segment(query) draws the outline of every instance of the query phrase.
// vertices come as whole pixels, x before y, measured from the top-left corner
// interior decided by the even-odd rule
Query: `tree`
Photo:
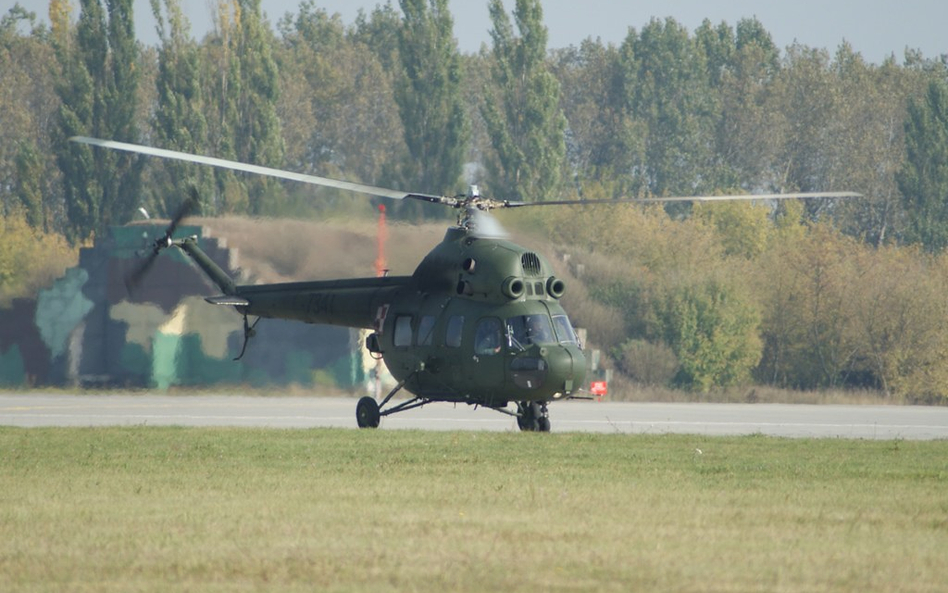
[[[0,130],[0,215],[22,210],[29,224],[39,230],[61,230],[62,191],[58,187],[60,176],[51,147],[51,135],[59,108],[59,99],[55,93],[58,65],[50,43],[50,30],[36,21],[36,15],[17,4],[0,21],[0,96],[0,111],[3,115]],[[24,33],[19,30],[23,23],[29,27]]]
[[[714,99],[709,87],[707,58],[685,28],[669,17],[666,21],[652,20],[638,35],[632,29],[623,44],[622,51],[629,111],[634,119],[642,122],[645,129],[645,160],[636,172],[649,192],[655,195],[686,195],[713,190],[714,181],[709,169],[712,155],[715,114]]]
[[[761,334],[764,344],[763,358],[757,370],[760,379],[777,385],[808,389],[846,385],[855,371],[859,371],[858,363],[863,350],[855,324],[859,315],[855,297],[865,271],[858,258],[864,246],[823,224],[814,224],[806,235],[795,236],[783,231],[781,240],[762,257],[758,265],[760,302],[762,313]]]
[[[767,102],[775,77],[779,71],[779,53],[770,36],[757,19],[741,19],[734,30],[723,24],[712,28],[707,20],[696,32],[696,38],[709,63],[711,91],[716,97],[717,104],[714,128],[714,151],[712,169],[717,191],[740,188],[746,191],[775,187],[776,175],[772,166],[776,160],[776,152],[783,139],[781,127],[774,125],[774,112],[768,108]]]
[[[406,179],[408,187],[429,193],[454,191],[461,175],[469,132],[469,128],[460,95],[461,83],[460,59],[453,33],[453,23],[446,0],[399,0],[404,16],[399,32],[399,54],[401,58],[402,74],[396,79],[395,94],[411,159],[406,168]]]
[[[157,103],[152,124],[156,145],[163,148],[191,153],[205,153],[207,149],[207,123],[203,112],[204,104],[200,75],[200,55],[196,44],[190,36],[188,21],[181,9],[180,0],[163,0],[166,18],[162,16],[161,0],[151,0],[151,7],[157,23],[157,31],[161,44],[158,50]],[[196,186],[203,201],[213,196],[212,176],[206,167],[169,160],[159,160],[152,164],[161,171],[154,177],[161,189],[154,192],[153,198],[165,214],[172,214],[188,193],[188,187]]]
[[[130,219],[140,200],[142,161],[138,157],[117,151],[94,150],[88,146],[69,142],[68,138],[77,134],[130,142],[138,142],[138,130],[135,117],[138,79],[138,46],[135,40],[131,0],[107,0],[108,18],[100,0],[82,0],[80,18],[74,34],[55,39],[57,56],[63,69],[63,79],[57,90],[62,102],[57,158],[64,177],[64,191],[68,222],[67,235],[73,241],[80,241],[112,224],[121,224]]]
[[[863,199],[845,200],[834,207],[833,216],[835,222],[844,232],[879,247],[887,241],[898,237],[903,217],[902,204],[895,176],[904,161],[906,148],[904,120],[909,97],[923,94],[922,78],[917,72],[897,67],[892,58],[879,65],[868,64],[847,45],[843,44],[836,53],[833,69],[845,100],[841,102],[836,118],[844,123],[833,144],[837,166],[837,189],[858,191],[864,195]]]
[[[205,48],[206,54],[202,62],[207,71],[205,79],[209,83],[204,93],[207,107],[208,139],[216,156],[264,166],[279,168],[283,166],[284,147],[277,109],[279,98],[279,71],[272,52],[273,36],[261,13],[260,0],[224,0],[219,5],[217,31]],[[216,209],[232,212],[264,213],[269,207],[263,199],[281,191],[274,180],[258,177],[244,180],[227,171],[214,171],[221,199]]]
[[[516,36],[501,0],[491,0],[489,6],[492,23],[492,87],[487,90],[482,112],[495,155],[487,161],[491,191],[495,196],[516,200],[549,200],[551,192],[559,186],[565,155],[565,120],[559,105],[559,84],[546,63],[547,30],[542,23],[542,9],[539,0],[517,0],[513,15],[520,35]]]
[[[400,25],[400,19],[393,7],[375,9],[370,20],[361,15],[355,28],[347,31],[338,15],[330,15],[310,2],[303,2],[297,15],[285,18],[281,24],[282,48],[278,55],[283,80],[280,107],[287,147],[287,166],[293,170],[393,188],[398,183],[397,166],[406,159],[405,137],[393,95],[393,68],[387,70],[379,52],[387,56],[390,49],[397,59],[397,46],[390,47],[393,33]],[[330,189],[318,189],[321,200],[312,201],[312,188],[302,191],[309,208],[370,208],[370,203]],[[385,50],[367,44],[371,42],[381,44]]]
[[[906,160],[897,175],[897,180],[907,217],[906,240],[911,243],[920,243],[928,252],[941,252],[948,244],[948,84],[943,80],[931,79],[923,98],[910,101],[905,126]]]
[[[933,403],[945,395],[948,384],[948,308],[943,297],[946,288],[945,255],[934,256],[921,252],[918,246],[907,247],[886,245],[867,253],[863,267],[866,278],[854,293],[860,312],[856,319],[868,368],[876,382],[887,395],[894,395],[909,401],[924,401]]]
[[[680,365],[676,382],[685,387],[699,391],[707,391],[713,387],[725,387],[739,384],[748,380],[752,369],[758,364],[761,354],[761,345],[757,331],[760,318],[754,305],[732,285],[715,278],[711,278],[694,284],[687,283],[674,287],[657,304],[657,314],[664,343],[669,345],[676,355]]]
[[[561,86],[561,102],[568,124],[566,135],[567,156],[571,175],[575,179],[578,193],[585,199],[598,192],[596,188],[603,188],[606,197],[629,197],[637,194],[639,188],[630,174],[644,159],[644,126],[633,118],[626,107],[626,85],[619,50],[614,46],[587,39],[578,46],[555,51],[554,70]]]

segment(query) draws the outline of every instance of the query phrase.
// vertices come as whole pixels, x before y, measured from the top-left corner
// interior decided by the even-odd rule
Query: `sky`
[[[756,17],[770,33],[779,48],[784,49],[795,42],[833,51],[845,40],[868,61],[878,63],[893,54],[900,63],[906,48],[919,49],[926,58],[948,53],[948,36],[943,32],[948,20],[948,0],[580,0],[543,0],[544,20],[549,32],[549,48],[565,48],[591,37],[619,45],[632,26],[638,31],[653,18],[672,17],[693,32],[706,18],[717,24],[724,21],[733,26],[742,18]],[[448,0],[455,23],[455,35],[462,53],[476,52],[489,41],[490,23],[486,0]],[[217,0],[181,0],[198,39],[212,28],[212,12]],[[383,0],[316,0],[316,6],[341,15],[343,22],[352,24],[360,8],[369,12]],[[148,0],[135,0],[136,30],[140,39],[149,44],[158,42]],[[274,25],[287,12],[296,13],[302,0],[262,0],[263,10]],[[18,0],[26,8],[46,18],[49,0]],[[6,14],[16,0],[0,0],[0,14]],[[505,6],[512,12],[515,0],[504,0]]]

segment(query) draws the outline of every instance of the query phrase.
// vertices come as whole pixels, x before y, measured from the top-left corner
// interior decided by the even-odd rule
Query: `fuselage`
[[[567,315],[559,303],[565,286],[542,256],[501,238],[479,237],[465,228],[452,227],[410,276],[308,282],[236,287],[236,294],[249,304],[239,308],[244,314],[373,329],[369,344],[384,360],[391,374],[411,392],[426,399],[475,403],[497,407],[509,401],[549,401],[572,394],[584,385],[585,359]]]

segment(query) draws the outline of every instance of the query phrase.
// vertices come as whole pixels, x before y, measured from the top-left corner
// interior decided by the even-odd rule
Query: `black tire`
[[[369,396],[365,396],[358,401],[356,409],[356,417],[359,428],[377,428],[380,423],[380,409],[375,399]]]
[[[540,432],[550,432],[551,428],[551,424],[548,417],[540,417],[537,421],[537,430]]]

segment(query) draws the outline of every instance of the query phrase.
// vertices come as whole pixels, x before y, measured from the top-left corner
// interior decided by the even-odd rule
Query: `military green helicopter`
[[[534,202],[499,200],[483,197],[474,185],[467,194],[454,197],[404,192],[153,147],[75,136],[70,140],[100,147],[254,173],[392,199],[414,199],[458,209],[458,224],[448,228],[443,240],[423,259],[412,275],[239,286],[198,247],[195,237],[174,238],[175,229],[197,201],[193,194],[173,217],[164,235],[155,241],[151,253],[131,276],[132,284],[142,277],[162,250],[174,246],[188,254],[224,294],[206,298],[210,304],[234,307],[244,317],[245,349],[254,329],[248,318],[279,318],[373,330],[366,340],[366,349],[383,360],[398,384],[379,402],[369,395],[357,401],[356,417],[359,428],[378,428],[381,417],[439,402],[461,403],[489,408],[515,417],[521,431],[550,431],[548,403],[581,396],[585,384],[586,362],[581,344],[560,301],[567,287],[543,256],[509,241],[489,212],[495,209],[546,205],[591,204],[573,200]],[[847,192],[725,196],[705,196],[612,200],[607,203],[734,200],[857,196]],[[414,396],[392,405],[392,399],[403,388]],[[512,401],[517,410],[507,409]]]

